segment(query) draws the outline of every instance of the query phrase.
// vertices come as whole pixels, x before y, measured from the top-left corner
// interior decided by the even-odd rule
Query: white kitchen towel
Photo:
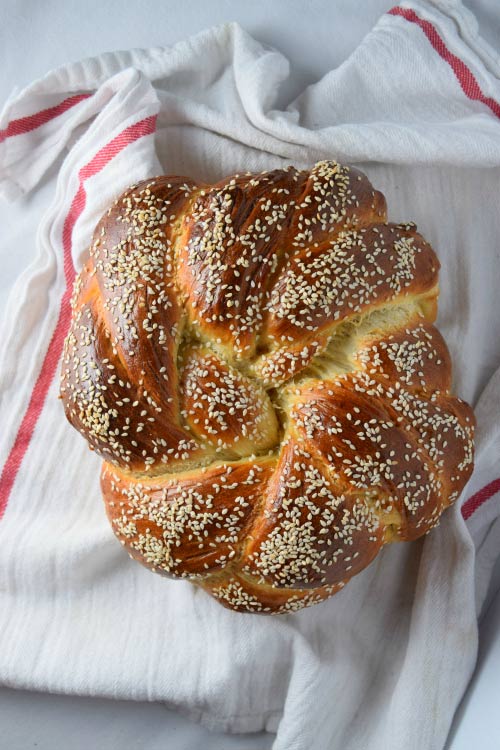
[[[54,181],[53,200],[41,219],[36,239],[37,257],[13,288],[0,336],[0,509],[0,681],[6,685],[71,693],[164,701],[211,726],[230,731],[277,731],[274,750],[425,750],[443,747],[453,714],[474,668],[477,643],[477,622],[500,537],[500,317],[497,297],[500,284],[498,194],[500,178],[500,58],[478,36],[475,20],[457,1],[403,3],[385,15],[348,60],[305,91],[283,111],[276,108],[280,85],[288,74],[288,62],[232,24],[209,30],[172,48],[111,53],[60,68],[10,98],[0,118],[0,193],[22,201],[48,179]],[[453,354],[456,392],[475,405],[478,420],[476,469],[460,501],[424,541],[389,547],[335,598],[303,612],[271,618],[231,613],[186,582],[168,582],[130,561],[114,538],[104,515],[98,486],[99,460],[66,422],[57,396],[60,355],[68,324],[71,283],[86,254],[93,226],[110,200],[137,179],[167,171],[212,181],[235,171],[265,169],[291,163],[303,168],[324,157],[359,164],[386,194],[392,219],[413,219],[436,248],[442,264],[439,323]]]

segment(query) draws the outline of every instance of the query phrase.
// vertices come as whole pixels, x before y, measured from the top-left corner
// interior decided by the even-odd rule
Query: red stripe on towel
[[[500,104],[492,98],[485,95],[481,89],[477,80],[471,71],[464,62],[450,51],[446,46],[442,38],[434,26],[429,22],[419,17],[413,10],[397,6],[388,11],[389,14],[402,17],[409,22],[414,23],[420,27],[428,39],[430,43],[442,59],[446,61],[453,71],[461,87],[465,94],[470,100],[479,101],[486,105],[499,119],[500,117]]]
[[[79,188],[72,202],[63,226],[64,271],[66,286],[61,300],[58,319],[25,413],[22,420],[15,439],[0,476],[0,519],[5,511],[13,485],[31,441],[36,425],[44,406],[49,389],[59,365],[60,358],[71,318],[70,300],[75,273],[71,255],[72,233],[76,222],[85,208],[86,200],[85,181],[98,173],[118,154],[127,146],[144,136],[155,133],[156,115],[152,115],[126,128],[98,152],[79,172]]]
[[[13,120],[9,122],[6,128],[0,131],[0,143],[10,137],[21,135],[30,132],[43,125],[62,114],[77,104],[91,96],[90,92],[69,97],[56,105],[28,116]]]
[[[462,506],[462,514],[465,520],[466,520],[480,507],[488,500],[500,491],[500,478],[497,478],[481,489],[469,498]]]

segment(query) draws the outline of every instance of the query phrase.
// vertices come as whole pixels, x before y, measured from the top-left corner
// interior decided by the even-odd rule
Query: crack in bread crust
[[[412,224],[388,224],[384,199],[359,171],[331,162],[319,162],[307,173],[290,168],[257,175],[237,175],[210,187],[182,177],[160,177],[135,185],[118,198],[95,229],[89,260],[74,284],[72,324],[65,345],[60,390],[67,417],[103,458],[102,486],[106,509],[115,533],[131,555],[160,574],[191,579],[229,607],[241,611],[270,613],[293,611],[328,598],[368,564],[386,542],[415,538],[435,526],[443,509],[456,500],[472,469],[474,417],[469,407],[449,394],[451,366],[445,343],[432,325],[436,315],[439,265],[434,252]]]

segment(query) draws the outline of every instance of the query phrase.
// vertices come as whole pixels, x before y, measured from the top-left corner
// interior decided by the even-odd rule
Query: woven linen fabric
[[[6,685],[67,693],[162,701],[219,730],[247,732],[263,729],[275,732],[274,750],[442,749],[454,713],[474,668],[477,645],[477,622],[500,541],[500,316],[497,290],[500,285],[498,191],[500,176],[500,57],[479,38],[474,18],[457,2],[404,2],[385,15],[346,61],[280,111],[276,104],[279,88],[288,75],[288,62],[278,53],[261,45],[233,23],[212,29],[174,47],[111,53],[59,68],[9,99],[0,118],[0,195],[29,207],[29,196],[51,179],[51,200],[40,219],[37,236],[23,238],[36,246],[36,256],[12,290],[0,335],[0,682]],[[236,171],[257,171],[293,164],[303,169],[322,158],[359,165],[387,198],[390,220],[413,220],[435,248],[442,264],[439,324],[452,353],[455,392],[474,405],[478,422],[476,469],[459,502],[443,516],[440,527],[416,543],[386,547],[373,564],[331,600],[303,612],[272,618],[232,613],[186,582],[166,581],[130,561],[114,537],[105,516],[99,488],[99,459],[66,421],[57,395],[62,344],[69,325],[72,280],[84,261],[94,225],[107,205],[133,181],[163,173],[177,173],[212,182]]]

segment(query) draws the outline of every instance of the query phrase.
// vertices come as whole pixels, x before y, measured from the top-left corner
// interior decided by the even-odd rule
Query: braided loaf
[[[88,262],[74,284],[72,325],[64,349],[61,391],[67,418],[104,460],[101,479],[106,509],[116,535],[134,557],[159,574],[190,579],[234,610],[273,613],[302,609],[331,595],[371,562],[385,542],[415,539],[435,526],[443,510],[456,500],[472,470],[474,416],[467,404],[450,395],[451,365],[445,342],[432,323],[436,316],[439,262],[413,224],[387,224],[385,200],[361,172],[330,161],[317,163],[310,172],[289,168],[266,173],[237,175],[210,187],[179,177],[158,177],[132,187],[116,200],[96,228]]]

